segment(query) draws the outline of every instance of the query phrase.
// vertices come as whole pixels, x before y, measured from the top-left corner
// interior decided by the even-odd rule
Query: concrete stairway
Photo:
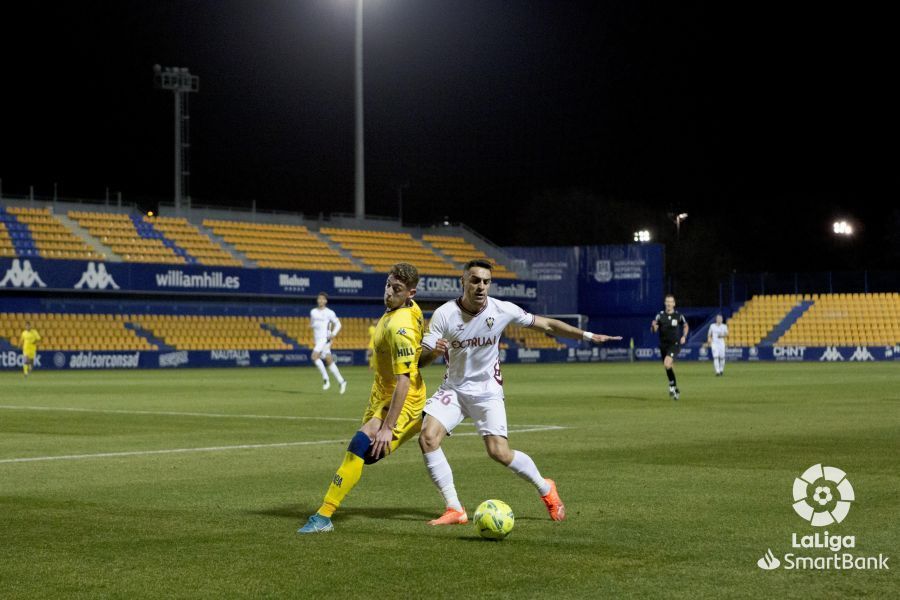
[[[256,263],[248,258],[231,244],[213,232],[212,229],[197,223],[192,223],[202,234],[207,236],[216,244],[226,251],[235,259],[241,262],[242,267],[253,268],[257,266]]]
[[[797,321],[815,302],[808,299],[808,301],[802,301],[788,312],[784,319],[775,326],[762,340],[760,345],[774,345],[777,340],[785,334]]]
[[[82,227],[75,221],[64,214],[54,213],[54,215],[75,235],[82,240],[95,252],[105,255],[108,262],[122,262],[122,258],[109,247],[93,236],[86,229]]]
[[[267,323],[260,323],[261,328],[267,331],[277,338],[281,339],[284,343],[288,344],[295,350],[300,350],[304,348],[294,339],[274,326]]]
[[[363,272],[370,273],[374,272],[374,270],[356,258],[348,251],[344,249],[337,243],[331,240],[328,236],[312,230],[310,229],[308,232],[332,249],[355,265],[359,267]]]

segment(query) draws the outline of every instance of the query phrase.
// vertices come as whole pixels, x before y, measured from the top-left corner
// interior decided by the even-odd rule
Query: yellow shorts
[[[411,408],[409,397],[397,420],[397,425],[393,431],[393,440],[391,444],[391,452],[418,433],[421,429],[423,416],[424,400],[420,402],[414,402]],[[373,392],[370,397],[369,403],[363,418],[363,424],[374,418],[384,420],[390,407],[391,397],[385,398],[381,395]]]
[[[31,349],[29,350],[23,350],[23,355],[28,359],[34,360],[36,355],[36,349]]]

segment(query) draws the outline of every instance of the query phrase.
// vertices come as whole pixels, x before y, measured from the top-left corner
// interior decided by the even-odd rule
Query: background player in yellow
[[[42,339],[40,335],[36,330],[32,329],[30,322],[26,321],[24,326],[24,330],[21,335],[22,348],[22,352],[24,356],[23,372],[25,377],[29,375],[33,367],[36,354],[37,345]]]
[[[423,314],[414,300],[419,277],[416,267],[407,263],[398,263],[392,267],[385,286],[384,299],[386,310],[376,326],[374,338],[374,381],[362,425],[351,440],[343,461],[334,476],[321,506],[297,532],[303,534],[333,531],[332,516],[348,493],[359,482],[364,465],[376,462],[391,452],[420,431],[426,394],[425,386],[418,368],[423,332]]]

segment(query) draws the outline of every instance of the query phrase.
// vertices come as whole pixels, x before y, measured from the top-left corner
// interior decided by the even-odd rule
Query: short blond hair
[[[408,289],[415,289],[419,281],[419,274],[417,268],[411,264],[401,262],[393,265],[388,275],[392,275],[397,279],[405,284]]]

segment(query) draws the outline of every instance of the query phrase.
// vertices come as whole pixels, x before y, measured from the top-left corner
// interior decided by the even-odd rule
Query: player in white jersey
[[[709,326],[707,342],[711,350],[716,376],[720,376],[724,375],[724,371],[726,352],[726,346],[725,339],[728,335],[728,329],[727,325],[723,323],[723,316],[718,313],[714,324]]]
[[[327,308],[327,296],[326,292],[320,292],[317,297],[317,307],[310,310],[310,325],[313,331],[314,345],[312,356],[313,362],[320,372],[323,379],[323,391],[330,388],[329,370],[340,386],[340,394],[345,394],[347,382],[342,376],[332,356],[331,347],[332,341],[341,329],[341,323],[333,310]]]
[[[463,294],[459,299],[443,304],[432,314],[428,333],[423,337],[420,365],[425,366],[442,354],[447,362],[444,381],[438,390],[426,403],[424,420],[419,440],[429,474],[444,498],[446,510],[442,516],[430,522],[433,526],[468,523],[468,517],[457,496],[451,468],[440,446],[441,442],[466,416],[472,419],[483,438],[488,455],[534,485],[537,489],[553,520],[564,520],[565,509],[553,481],[542,477],[534,462],[527,454],[509,447],[503,383],[499,355],[499,344],[502,332],[509,323],[537,329],[556,336],[599,343],[620,338],[586,332],[557,320],[530,314],[514,304],[488,297],[488,289],[492,279],[490,262],[475,259],[466,264],[462,278]]]

